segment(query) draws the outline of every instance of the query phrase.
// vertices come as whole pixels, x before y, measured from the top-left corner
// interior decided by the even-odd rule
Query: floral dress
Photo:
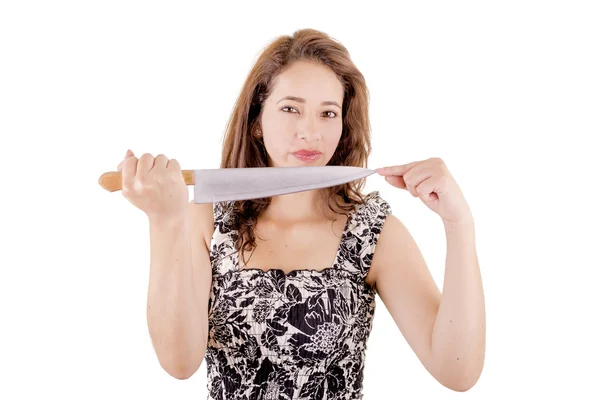
[[[239,269],[238,253],[235,249],[237,231],[231,229],[232,215],[227,202],[214,204],[214,217],[215,229],[211,244],[210,255],[212,266],[212,287],[209,300],[209,336],[205,358],[207,367],[209,400],[343,399],[348,400],[362,399],[362,385],[366,345],[371,329],[374,315],[376,290],[365,283],[379,234],[386,217],[391,211],[389,204],[375,191],[365,195],[366,204],[355,206],[347,221],[333,265],[321,271],[309,268],[285,272],[281,270]]]

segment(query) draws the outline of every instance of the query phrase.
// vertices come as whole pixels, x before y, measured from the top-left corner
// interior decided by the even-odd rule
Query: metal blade
[[[306,166],[304,167],[273,167],[204,169],[194,170],[195,181],[194,188],[194,203],[198,204],[205,203],[215,203],[225,201],[245,200],[268,197],[311,190],[324,188],[341,184],[364,178],[375,173],[377,171],[366,168],[346,166]]]

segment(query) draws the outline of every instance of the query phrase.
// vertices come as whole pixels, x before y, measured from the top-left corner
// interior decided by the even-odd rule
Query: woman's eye
[[[326,111],[323,113],[327,115],[327,118],[335,118],[337,115],[337,113],[333,111]],[[291,112],[286,110],[293,110],[294,113],[298,113],[298,111],[294,108],[289,106],[285,106],[280,109],[285,112]]]

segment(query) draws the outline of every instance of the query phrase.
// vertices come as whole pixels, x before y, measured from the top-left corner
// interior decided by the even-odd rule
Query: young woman
[[[443,161],[436,158],[376,170],[391,185],[406,190],[442,217],[447,237],[447,254],[443,296],[436,286],[413,238],[377,191],[362,194],[363,180],[325,189],[254,200],[198,205],[189,202],[187,189],[177,160],[143,154],[138,161],[130,150],[118,168],[123,170],[123,194],[149,216],[151,235],[151,270],[148,303],[148,321],[152,340],[161,364],[173,377],[188,379],[207,359],[209,399],[361,399],[366,344],[374,316],[376,294],[382,299],[397,325],[425,368],[443,385],[457,391],[466,391],[477,382],[483,366],[485,342],[485,317],[482,285],[475,248],[474,223],[469,207]],[[276,39],[264,50],[246,80],[226,130],[221,168],[338,165],[366,167],[371,148],[367,85],[345,47],[322,32],[306,29]]]

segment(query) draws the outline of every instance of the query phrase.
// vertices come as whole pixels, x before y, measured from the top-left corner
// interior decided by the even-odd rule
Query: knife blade
[[[272,167],[230,168],[181,170],[186,185],[194,186],[194,203],[198,204],[240,200],[247,200],[293,193],[329,187],[354,181],[374,174],[376,171],[368,168],[348,166],[306,166],[302,167]],[[113,192],[122,189],[122,178],[121,171],[110,171],[101,175],[98,182],[106,191]]]
[[[195,204],[206,203],[213,203],[225,201],[244,200],[275,196],[329,187],[346,183],[372,175],[375,171],[367,168],[346,166],[306,166],[304,167],[269,167],[247,168],[229,168],[206,170],[195,170],[194,200]]]

